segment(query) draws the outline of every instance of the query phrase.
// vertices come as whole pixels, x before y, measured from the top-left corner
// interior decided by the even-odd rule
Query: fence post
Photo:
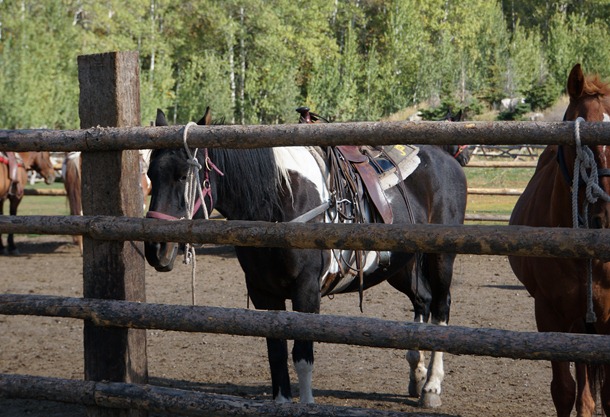
[[[113,52],[78,57],[78,73],[80,89],[79,111],[81,129],[97,126],[108,127],[127,127],[140,126],[139,64],[137,52]],[[84,215],[143,216],[143,196],[139,181],[139,159],[137,150],[116,151],[82,152],[82,198]],[[85,298],[113,299],[145,302],[145,270],[143,242],[123,242],[95,240],[85,236],[83,251],[83,294]],[[147,383],[146,331],[142,330],[96,327],[89,321],[84,322],[85,380],[143,383]],[[88,407],[88,416],[125,416],[125,410]],[[140,415],[144,413],[134,410],[130,415]]]

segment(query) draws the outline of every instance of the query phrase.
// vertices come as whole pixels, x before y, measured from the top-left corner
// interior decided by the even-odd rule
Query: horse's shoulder
[[[557,146],[549,146],[541,154],[535,171],[514,207],[511,218],[510,224],[518,224],[535,226],[542,226],[539,222],[548,220],[549,208],[549,203],[553,194],[558,167],[557,158]]]

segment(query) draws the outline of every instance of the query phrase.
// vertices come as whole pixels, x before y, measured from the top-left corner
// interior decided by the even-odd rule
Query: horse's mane
[[[240,220],[282,221],[281,198],[282,183],[283,179],[287,182],[287,175],[280,172],[282,168],[277,165],[272,147],[271,148],[235,149],[209,148],[210,159],[225,175],[218,177],[217,182],[218,201],[233,201],[232,208],[240,212]],[[212,120],[212,125],[225,125],[225,117]],[[197,123],[201,125],[205,124],[205,116]]]
[[[584,87],[583,94],[592,95],[602,95],[610,98],[610,83],[602,81],[598,74],[594,74],[592,75],[588,75],[585,79],[585,83]]]
[[[242,220],[282,221],[282,195],[283,177],[279,173],[272,148],[257,148],[253,149],[209,149],[211,161],[225,174],[217,177],[218,191],[218,201],[233,201],[232,208],[238,211]]]

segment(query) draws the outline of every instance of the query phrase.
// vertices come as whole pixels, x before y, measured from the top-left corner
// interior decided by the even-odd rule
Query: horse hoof
[[[17,249],[12,249],[14,250],[9,250],[8,253],[9,256],[18,256],[20,255],[20,251]]]
[[[420,399],[419,404],[421,407],[426,408],[437,408],[441,406],[442,404],[441,398],[439,394],[433,393],[424,393]]]

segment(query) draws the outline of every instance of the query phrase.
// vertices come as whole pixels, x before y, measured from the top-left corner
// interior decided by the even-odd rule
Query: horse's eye
[[[184,176],[180,177],[180,182],[185,182],[187,181],[187,177],[186,175],[182,175]]]

